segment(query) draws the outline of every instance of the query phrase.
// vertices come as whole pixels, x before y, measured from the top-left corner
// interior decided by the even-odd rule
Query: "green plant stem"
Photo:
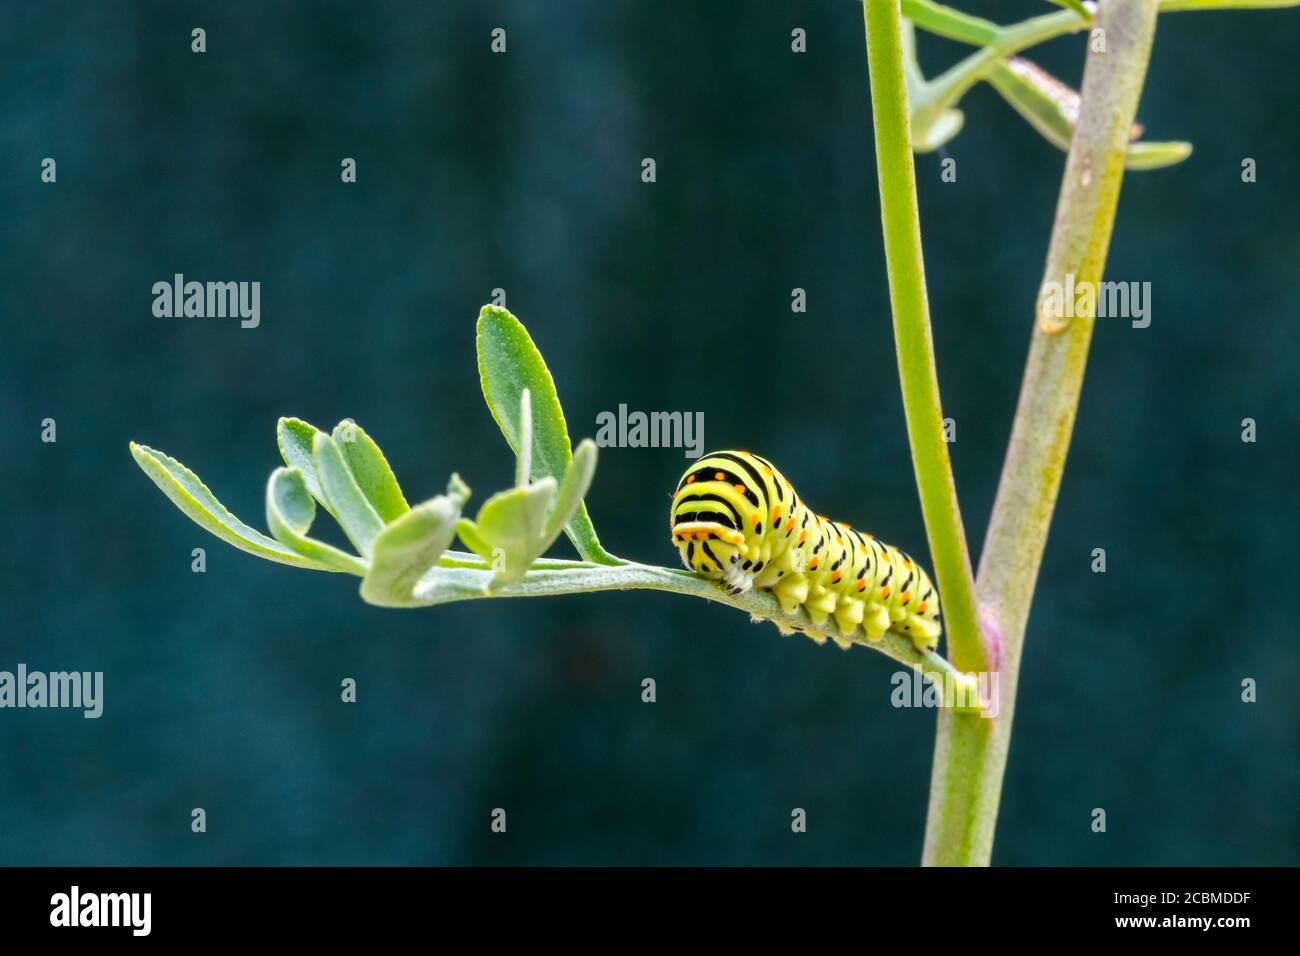
[[[903,48],[902,23],[898,0],[865,0],[865,19],[883,234],[898,365],[913,465],[935,571],[943,604],[950,659],[962,671],[985,671],[987,658],[977,618],[972,571],[944,434],[927,300],[915,184]]]
[[[986,865],[989,861],[1009,743],[1025,628],[1073,427],[1094,321],[1091,317],[1076,317],[1058,334],[1047,334],[1040,323],[1041,304],[1036,312],[1027,365],[995,505],[980,564],[978,583],[982,619],[995,651],[1001,692],[998,718],[985,720],[943,711],[939,717],[923,862],[938,865]],[[1105,30],[1106,53],[1088,52],[1079,118],[1067,161],[1043,280],[1062,282],[1073,272],[1076,284],[1100,282],[1115,217],[1130,134],[1145,77],[1155,29],[1158,0],[1106,0],[1098,14],[1098,26]]]

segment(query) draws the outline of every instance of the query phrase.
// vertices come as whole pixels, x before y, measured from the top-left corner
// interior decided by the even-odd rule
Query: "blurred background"
[[[920,855],[935,715],[890,707],[892,661],[782,637],[727,608],[660,593],[634,592],[394,611],[365,606],[352,579],[263,563],[204,534],[162,497],[127,454],[132,438],[181,458],[242,518],[259,527],[280,414],[328,426],[350,415],[378,438],[413,502],[439,492],[454,469],[483,497],[511,481],[513,461],[480,396],[473,349],[476,312],[501,287],[549,361],[576,441],[605,409],[704,411],[706,447],[751,447],[785,467],[807,502],[929,559],[907,449],[887,310],[860,5],[847,1],[670,5],[639,2],[7,5],[2,17],[0,372],[1,669],[104,671],[105,713],[97,721],[63,710],[0,711],[0,864],[914,864]],[[1164,15],[1139,116],[1149,138],[1193,141],[1188,163],[1126,178],[1106,278],[1152,282],[1151,327],[1101,321],[1029,633],[994,862],[1005,864],[1295,864],[1300,858],[1296,609],[1296,288],[1300,285],[1294,11]],[[959,178],[941,183],[939,154],[917,157],[920,197],[944,412],[957,421],[954,467],[973,548],[982,540],[1012,415],[1064,159],[983,85],[963,100],[967,128],[947,146]],[[681,450],[605,449],[588,505],[605,545],[628,558],[674,564],[665,524],[670,492],[686,463]],[[153,317],[151,286],[179,272],[194,280],[260,280],[262,323]],[[1076,35],[1029,54],[1072,84],[1081,78],[1084,39]],[[962,1],[961,8],[1006,22],[1051,9],[1045,3]],[[933,75],[966,49],[922,36],[921,64]],[[791,808],[807,809],[808,833],[790,833]],[[493,807],[508,810],[508,834],[489,831]],[[190,53],[191,28],[207,29],[207,54]],[[191,808],[207,810],[207,834],[190,833]],[[39,182],[45,156],[57,158],[57,184]],[[344,677],[358,681],[358,703],[339,702]],[[358,182],[340,182],[342,158],[357,159]],[[791,314],[792,288],[806,289],[808,313]],[[641,703],[642,678],[656,678],[658,703]],[[1241,183],[1242,158],[1257,160],[1258,183]],[[193,547],[207,548],[207,573],[191,573]],[[507,54],[490,53],[494,27],[507,30]],[[1107,549],[1108,574],[1090,572],[1095,547]],[[807,30],[807,54],[790,52],[793,28]],[[1240,441],[1244,417],[1258,421],[1258,443]],[[57,420],[57,444],[39,441],[44,418]],[[1090,832],[1094,807],[1108,811],[1107,833]],[[642,158],[657,160],[657,183],[640,181]],[[1246,677],[1258,681],[1258,703],[1240,701]]]

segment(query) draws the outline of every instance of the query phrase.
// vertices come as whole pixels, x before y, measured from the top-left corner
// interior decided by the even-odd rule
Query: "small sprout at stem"
[[[450,478],[447,487],[446,494],[455,504],[457,508],[462,508],[472,494],[471,490],[460,477],[458,473],[453,473]]]

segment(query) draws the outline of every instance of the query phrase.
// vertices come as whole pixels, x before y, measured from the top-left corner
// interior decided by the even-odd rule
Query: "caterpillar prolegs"
[[[705,455],[687,470],[674,493],[670,516],[672,535],[685,567],[719,582],[729,592],[736,595],[755,587],[772,592],[787,614],[803,607],[818,629],[835,619],[829,636],[842,647],[879,640],[887,629],[909,637],[920,650],[934,650],[941,632],[939,599],[928,576],[908,555],[844,524],[810,512],[788,481],[768,460],[745,451],[723,451]],[[778,623],[784,633],[791,629]]]

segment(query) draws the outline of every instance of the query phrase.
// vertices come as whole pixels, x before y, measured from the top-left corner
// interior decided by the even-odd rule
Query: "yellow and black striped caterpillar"
[[[928,576],[908,555],[846,525],[811,513],[788,481],[768,460],[745,451],[723,451],[705,455],[686,470],[674,494],[670,515],[671,532],[685,567],[719,582],[729,592],[736,595],[755,587],[772,592],[787,614],[803,607],[819,630],[834,617],[829,636],[842,647],[879,640],[887,629],[909,637],[919,650],[934,650],[941,632],[939,599]],[[809,635],[824,643],[825,636]],[[778,623],[784,633],[791,629]]]

